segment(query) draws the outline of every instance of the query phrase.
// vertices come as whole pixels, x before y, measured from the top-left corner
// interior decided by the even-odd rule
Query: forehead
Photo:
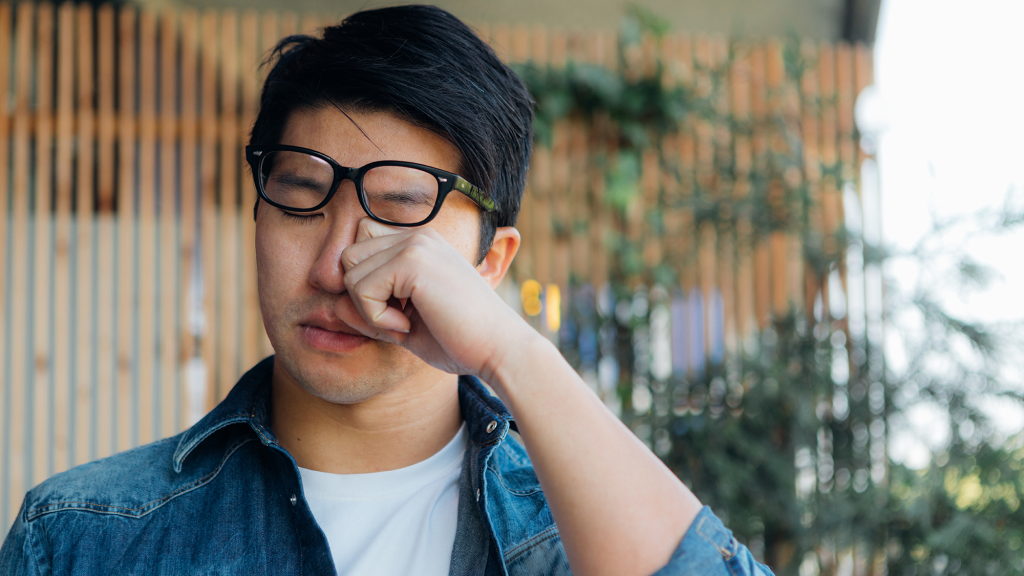
[[[460,170],[460,156],[456,147],[440,136],[389,112],[368,112],[349,110],[342,111],[336,107],[329,105],[315,108],[303,108],[292,111],[285,124],[280,143],[314,149],[330,156],[345,167],[359,167],[371,162],[382,160],[399,160],[419,163],[456,173]]]

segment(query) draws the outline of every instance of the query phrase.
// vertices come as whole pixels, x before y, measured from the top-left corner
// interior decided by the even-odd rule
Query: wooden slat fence
[[[1,539],[27,490],[55,472],[181,431],[223,397],[241,373],[272,350],[262,328],[256,292],[252,210],[255,194],[241,151],[255,110],[260,82],[259,61],[281,36],[311,31],[339,18],[275,13],[182,10],[153,13],[129,7],[0,3],[0,522]],[[870,57],[865,48],[806,43],[803,49],[817,58],[815,68],[798,86],[784,75],[783,46],[775,40],[728,42],[724,38],[677,35],[658,43],[648,39],[634,55],[636,75],[650,70],[659,54],[669,70],[666,81],[693,84],[718,113],[714,120],[698,118],[641,159],[640,192],[621,221],[604,200],[607,164],[617,156],[610,118],[564,120],[554,127],[552,142],[536,148],[520,223],[524,243],[513,274],[517,286],[539,282],[543,299],[556,308],[535,324],[556,339],[559,321],[589,288],[592,302],[615,270],[608,239],[617,235],[637,244],[647,267],[665,264],[673,275],[664,297],[671,309],[673,370],[693,371],[743,349],[745,337],[766,326],[773,314],[829,297],[822,277],[806,273],[799,236],[782,231],[756,238],[749,216],[728,233],[705,221],[698,226],[685,201],[697,194],[740,199],[752,193],[754,174],[777,174],[767,188],[784,212],[784,190],[806,183],[822,201],[815,217],[826,236],[842,223],[841,181],[855,180],[858,160],[851,105],[858,90],[870,81]],[[561,67],[572,61],[618,67],[614,35],[494,25],[478,28],[506,60]],[[771,170],[772,156],[789,151],[791,132],[802,129],[804,169]],[[606,349],[580,363],[596,386],[597,357],[610,353]],[[735,163],[734,180],[719,178],[724,162]],[[654,278],[636,277],[633,285],[654,286]]]

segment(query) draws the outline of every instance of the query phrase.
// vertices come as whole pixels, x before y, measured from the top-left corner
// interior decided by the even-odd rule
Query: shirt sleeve
[[[32,533],[32,527],[24,521],[25,513],[24,503],[10,531],[7,535],[0,550],[0,574],[7,576],[38,576],[43,573],[35,553],[39,550]]]
[[[732,534],[712,512],[706,505],[695,519],[667,564],[653,576],[773,576],[772,571],[766,566],[755,561],[747,547],[736,541]]]

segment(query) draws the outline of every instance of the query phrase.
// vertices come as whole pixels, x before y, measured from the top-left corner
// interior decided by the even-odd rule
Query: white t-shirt
[[[464,422],[459,431],[447,445],[428,459],[401,469],[375,473],[341,475],[299,468],[306,499],[315,519],[326,535],[338,575],[347,576],[444,576],[448,574],[456,530],[460,473],[469,433]]]

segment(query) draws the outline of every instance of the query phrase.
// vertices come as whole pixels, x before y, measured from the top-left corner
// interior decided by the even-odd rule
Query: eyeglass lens
[[[435,175],[416,168],[396,166],[378,166],[364,173],[362,183],[364,198],[372,215],[389,222],[409,224],[417,223],[427,218],[433,210],[438,195],[439,185]],[[261,164],[260,174],[265,194],[276,204],[295,209],[309,209],[318,205],[329,192],[334,179],[333,167],[322,159],[306,153],[291,151],[269,151]]]

